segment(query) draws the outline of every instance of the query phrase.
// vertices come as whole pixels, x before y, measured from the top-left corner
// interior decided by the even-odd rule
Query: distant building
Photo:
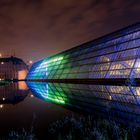
[[[24,62],[24,61],[16,57],[10,56],[12,57],[4,58],[0,58],[0,80],[13,80],[17,79],[20,80],[25,79],[28,71],[28,67]]]

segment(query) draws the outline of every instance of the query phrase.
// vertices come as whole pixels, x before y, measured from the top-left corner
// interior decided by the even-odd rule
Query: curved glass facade
[[[128,27],[103,37],[87,43],[81,45],[53,56],[44,59],[35,63],[30,70],[30,71],[27,77],[28,81],[30,78],[31,80],[38,79],[103,79],[108,78],[106,79],[123,78],[140,78],[140,24],[136,24]]]

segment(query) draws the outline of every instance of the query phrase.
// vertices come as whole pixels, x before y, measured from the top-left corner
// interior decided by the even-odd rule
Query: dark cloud
[[[105,34],[133,23],[140,21],[140,15],[139,17],[140,9],[140,1],[136,0],[111,0],[113,1],[105,0],[82,0],[78,1],[74,0],[1,0],[0,3],[0,52],[4,53],[9,55],[15,51],[17,56],[22,57],[26,60],[30,59],[37,60],[59,52],[75,46],[90,40],[101,36]]]

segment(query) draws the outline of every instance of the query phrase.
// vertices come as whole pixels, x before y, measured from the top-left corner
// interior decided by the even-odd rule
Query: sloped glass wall
[[[136,24],[136,25],[131,26],[103,37],[93,41],[83,44],[79,46],[63,52],[59,54],[49,57],[35,63],[32,67],[27,77],[28,81],[30,79],[96,79],[107,78],[111,79],[118,78],[140,78],[140,24]]]

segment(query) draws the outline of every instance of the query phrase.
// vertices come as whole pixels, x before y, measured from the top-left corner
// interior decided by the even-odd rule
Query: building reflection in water
[[[25,82],[17,82],[19,83],[8,82],[10,83],[2,86],[0,86],[0,108],[3,108],[4,106],[4,104],[16,104],[24,100],[27,95],[28,95],[29,91],[29,90]]]
[[[119,86],[93,85],[72,84],[58,83],[33,82],[27,82],[28,86],[35,96],[40,98],[46,101],[58,104],[70,109],[78,111],[91,113],[107,118],[111,119],[111,118],[124,123],[132,125],[139,125],[140,121],[140,87]]]

